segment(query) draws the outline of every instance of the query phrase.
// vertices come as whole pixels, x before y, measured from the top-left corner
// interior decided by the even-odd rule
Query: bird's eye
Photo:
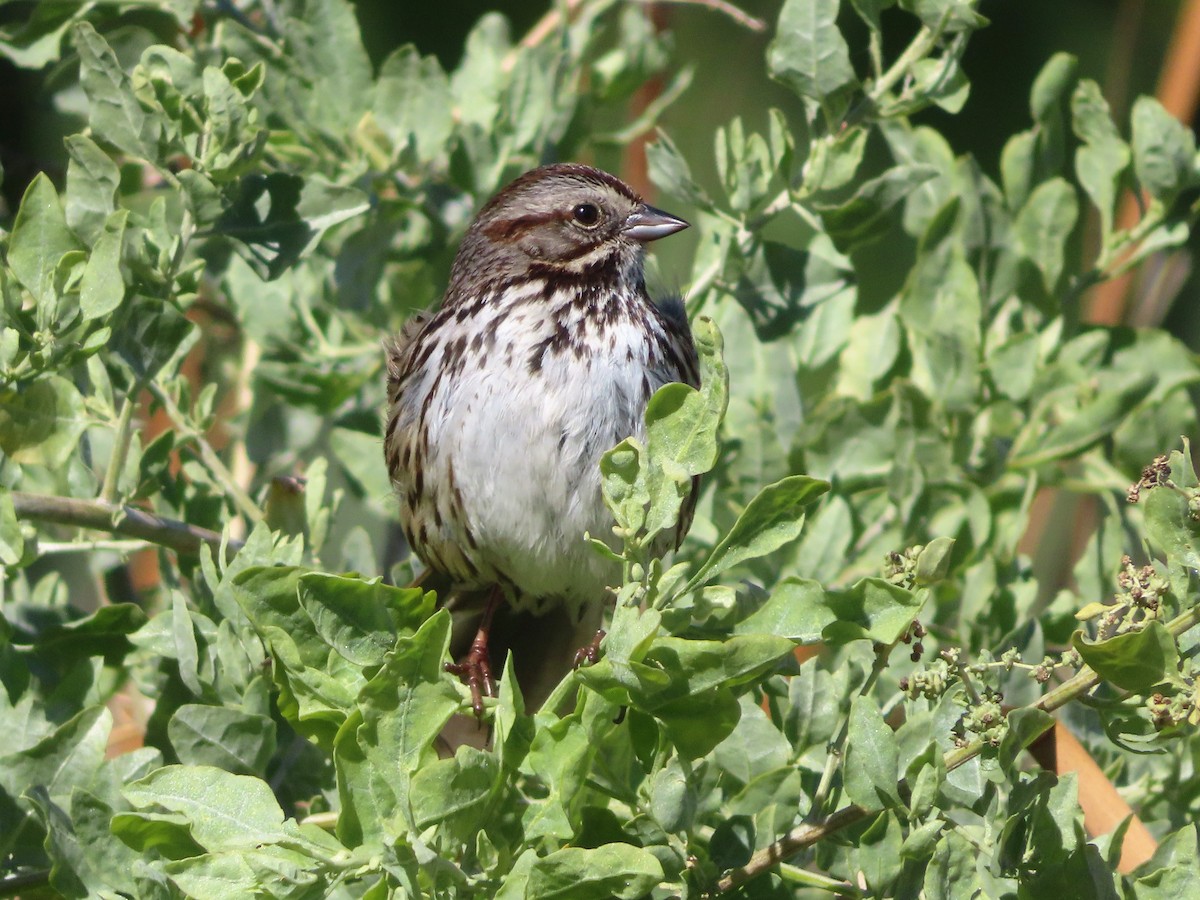
[[[580,203],[575,206],[572,211],[572,216],[577,223],[585,227],[590,228],[598,224],[600,217],[600,210],[595,204],[589,203]]]

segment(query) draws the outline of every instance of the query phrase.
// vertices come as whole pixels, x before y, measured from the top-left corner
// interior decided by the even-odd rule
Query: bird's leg
[[[598,661],[600,653],[600,645],[607,632],[600,628],[596,633],[591,642],[577,651],[574,657],[574,668],[578,668],[585,664],[592,665]]]
[[[488,643],[490,630],[494,613],[504,598],[501,588],[497,586],[488,597],[476,635],[466,656],[458,663],[445,663],[445,670],[460,677],[470,690],[472,699],[472,706],[477,718],[483,719],[483,696],[495,696],[495,683],[491,675]]]

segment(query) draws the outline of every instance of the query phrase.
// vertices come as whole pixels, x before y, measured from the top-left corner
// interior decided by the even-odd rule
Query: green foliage
[[[507,179],[547,158],[596,157],[644,132],[690,77],[678,72],[635,124],[603,132],[646,81],[673,71],[670,37],[650,29],[638,5],[592,0],[522,41],[496,13],[477,21],[453,72],[406,45],[373,69],[346,0],[204,5],[179,0],[131,4],[37,4],[24,22],[0,28],[0,52],[22,67],[62,62],[57,97],[77,114],[63,183],[37,174],[0,238],[0,721],[0,851],[7,894],[39,880],[64,897],[292,896],[698,897],[710,891],[789,897],[807,886],[868,896],[1183,896],[1196,878],[1197,584],[1200,490],[1187,446],[1143,471],[1137,507],[1121,499],[1145,463],[1197,429],[1188,391],[1200,378],[1196,358],[1165,331],[1081,326],[1082,293],[1189,236],[1200,172],[1193,136],[1150,98],[1138,99],[1126,130],[1069,56],[1053,56],[1030,89],[1030,127],[1007,141],[996,179],[913,115],[931,106],[956,113],[970,89],[960,62],[981,19],[974,0],[787,0],[764,64],[798,104],[768,113],[763,134],[736,118],[717,131],[715,177],[698,179],[666,134],[648,148],[650,175],[669,199],[694,205],[700,238],[687,297],[702,362],[702,386],[667,385],[649,403],[645,440],[626,439],[602,459],[603,492],[613,514],[623,572],[599,662],[567,674],[539,710],[527,709],[510,658],[486,710],[491,742],[445,752],[444,726],[471,707],[469,692],[445,671],[453,617],[410,581],[413,561],[388,555],[394,509],[379,444],[384,377],[379,340],[438,297],[470,213]],[[1114,875],[1120,843],[1085,836],[1074,781],[1024,769],[1022,752],[1072,700],[1086,740],[1162,840],[1157,856],[1130,876]],[[1104,513],[1067,586],[1039,582],[1020,546],[1036,491],[1051,485],[1094,497]],[[158,589],[138,593],[112,576],[98,605],[93,574],[111,572],[149,537],[160,544]],[[108,758],[116,700],[134,695],[151,703],[144,748]],[[659,558],[697,475],[706,477],[691,534],[669,565]],[[1128,188],[1147,192],[1141,220],[1119,228],[1115,205]],[[170,423],[158,437],[137,426],[143,401]],[[883,26],[914,35],[885,66]],[[796,645],[820,642],[822,657],[798,667]],[[1096,249],[1085,251],[1086,219],[1095,218]],[[184,366],[202,352],[201,379]]]

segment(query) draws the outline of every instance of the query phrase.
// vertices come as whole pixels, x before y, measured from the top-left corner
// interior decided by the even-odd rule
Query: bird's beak
[[[622,229],[624,234],[631,239],[644,243],[656,240],[670,235],[689,227],[689,222],[646,204],[639,204],[635,210],[628,216]]]

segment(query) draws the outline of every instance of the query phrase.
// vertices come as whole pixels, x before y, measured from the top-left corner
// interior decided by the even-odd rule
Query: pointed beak
[[[644,243],[660,239],[689,227],[689,222],[646,204],[640,204],[626,219],[622,232],[631,239]]]

